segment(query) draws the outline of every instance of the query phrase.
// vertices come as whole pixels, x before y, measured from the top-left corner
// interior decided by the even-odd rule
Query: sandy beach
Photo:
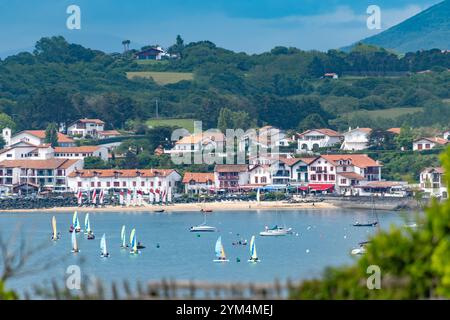
[[[309,209],[332,209],[337,207],[329,203],[324,202],[308,203],[285,203],[281,201],[265,202],[260,203],[249,201],[238,201],[234,202],[225,202],[201,203],[171,204],[173,205],[151,205],[122,207],[120,206],[91,207],[62,207],[35,209],[0,210],[0,214],[7,212],[71,212],[75,211],[82,212],[119,212],[134,211],[151,212],[163,209],[167,212],[192,212],[199,211],[202,209],[216,211],[231,211],[254,210],[258,210]]]

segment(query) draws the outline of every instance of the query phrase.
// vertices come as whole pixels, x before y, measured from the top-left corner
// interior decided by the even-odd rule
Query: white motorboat
[[[260,232],[260,236],[284,236],[290,234],[292,234],[292,228],[282,228],[284,227],[274,226],[273,228],[269,228],[266,226],[264,231]]]

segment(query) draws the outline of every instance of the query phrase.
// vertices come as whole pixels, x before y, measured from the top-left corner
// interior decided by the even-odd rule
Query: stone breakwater
[[[325,201],[337,207],[343,208],[354,209],[366,209],[387,210],[415,210],[420,209],[418,202],[412,198],[381,197],[335,197],[331,198],[325,198]]]

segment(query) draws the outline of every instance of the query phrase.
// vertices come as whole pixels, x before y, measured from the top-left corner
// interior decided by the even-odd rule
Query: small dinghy
[[[54,215],[52,218],[52,235],[51,240],[56,241],[60,239],[60,235],[57,231],[56,217]]]
[[[95,238],[95,236],[92,230],[91,229],[90,221],[89,218],[89,214],[86,215],[85,224],[85,234],[87,234],[87,239],[90,240],[94,240]]]
[[[80,250],[79,251],[76,235],[75,231],[74,233],[73,231],[71,240],[72,246],[72,253],[78,253]]]
[[[106,241],[106,237],[104,233],[103,235],[100,242],[101,256],[103,258],[109,258],[110,255],[109,254],[107,250]]]
[[[130,254],[138,254],[140,253],[137,246],[136,234],[136,230],[134,229],[132,229],[130,236],[130,248],[131,246]]]
[[[378,222],[376,221],[372,222],[366,223],[361,223],[357,222],[352,225],[355,227],[373,227],[377,226]]]
[[[215,249],[216,259],[213,260],[213,262],[229,262],[229,261],[226,256],[223,245],[222,244],[221,237],[220,235],[216,242]]]
[[[163,213],[166,211],[163,209],[158,209],[153,211],[155,213]]]
[[[77,212],[75,211],[73,216],[72,223],[72,224],[69,231],[70,233],[74,232],[79,233],[81,230],[80,222],[79,221]]]
[[[255,263],[260,262],[260,261],[257,255],[255,241],[255,236],[252,236],[250,243],[250,260],[249,258],[248,262]]]
[[[121,231],[121,248],[123,249],[125,249],[129,246],[126,243],[126,229],[125,225],[123,225]]]

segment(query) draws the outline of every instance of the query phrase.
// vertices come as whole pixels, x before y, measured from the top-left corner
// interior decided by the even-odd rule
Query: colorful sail
[[[137,248],[136,233],[135,229],[134,228],[131,232],[130,237],[130,243],[131,251],[132,253],[136,253],[138,252]]]
[[[78,246],[77,241],[76,234],[74,231],[72,234],[72,240],[71,238],[72,246],[72,251],[74,252],[78,252]]]
[[[100,246],[101,252],[103,256],[107,256],[108,252],[107,251],[106,241],[106,237],[104,233],[103,235],[100,242]]]
[[[126,246],[126,229],[125,225],[123,225],[121,231],[121,237],[122,247],[125,248]]]
[[[52,218],[52,230],[53,234],[52,238],[53,240],[57,240],[58,238],[57,229],[56,218],[54,215]]]
[[[256,260],[258,259],[256,249],[255,240],[255,236],[252,236],[250,244],[250,248],[251,260]]]
[[[88,213],[85,215],[84,226],[85,233],[88,233],[90,230],[89,215],[89,213]]]
[[[78,232],[81,228],[77,213],[75,210],[73,217],[73,226],[74,230],[78,230]]]
[[[220,236],[217,241],[215,246],[215,250],[216,256],[218,259],[226,259],[226,255],[225,254],[223,244],[222,246],[221,236]]]

